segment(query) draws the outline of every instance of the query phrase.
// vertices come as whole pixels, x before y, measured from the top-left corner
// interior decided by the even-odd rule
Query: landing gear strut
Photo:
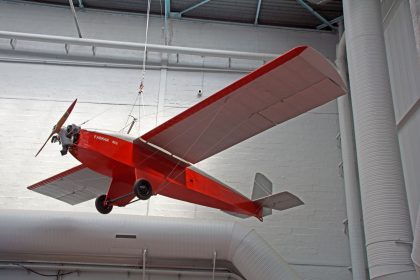
[[[135,195],[141,200],[145,200],[149,199],[152,195],[152,189],[151,184],[146,180],[142,179],[135,182],[133,190]]]
[[[105,194],[103,194],[96,199],[95,204],[97,211],[102,214],[107,214],[111,212],[113,207],[111,204],[108,204],[106,198],[107,198]]]

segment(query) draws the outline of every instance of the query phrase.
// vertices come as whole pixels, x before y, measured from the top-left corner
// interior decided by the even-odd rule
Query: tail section
[[[272,183],[267,177],[260,173],[256,173],[255,176],[253,188],[251,197],[253,201],[272,195]],[[268,216],[272,214],[272,209],[264,207],[262,213],[262,217]]]
[[[252,200],[254,200],[271,195],[272,193],[272,183],[267,177],[260,173],[256,173],[255,175],[254,184],[252,192],[252,197],[251,195]]]
[[[288,192],[283,192],[272,195],[272,183],[267,177],[260,173],[256,173],[252,193],[252,198],[253,202],[263,207],[262,217],[264,217],[272,214],[272,209],[281,211],[298,206],[304,204],[299,198],[292,194]]]
[[[298,206],[304,204],[302,200],[301,200],[296,196],[286,191],[255,200],[254,199],[254,203],[261,205],[264,209],[268,208],[269,210],[273,209],[281,211],[284,210]]]

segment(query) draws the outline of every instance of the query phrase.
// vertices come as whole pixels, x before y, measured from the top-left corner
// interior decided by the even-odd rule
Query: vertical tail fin
[[[273,187],[272,186],[272,182],[264,175],[260,173],[256,173],[255,175],[254,184],[251,197],[253,201],[262,198],[272,195],[272,191]],[[272,209],[264,207],[263,210],[262,217],[267,216],[272,214]]]
[[[252,200],[255,200],[263,197],[270,196],[272,193],[272,183],[267,177],[260,173],[256,173],[255,175],[254,184],[252,192],[252,197],[251,195]]]

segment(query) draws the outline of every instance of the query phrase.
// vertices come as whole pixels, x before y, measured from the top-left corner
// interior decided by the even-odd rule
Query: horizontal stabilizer
[[[288,192],[283,192],[279,193],[262,198],[253,201],[256,203],[266,208],[277,210],[284,210],[298,206],[304,204],[302,200],[301,200],[296,196]]]
[[[223,211],[223,210],[221,211],[229,215],[239,218],[244,219],[250,217],[247,215],[241,214],[233,212],[227,211]]]

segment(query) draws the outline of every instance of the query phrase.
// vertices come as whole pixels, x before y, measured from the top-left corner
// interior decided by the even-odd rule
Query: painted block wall
[[[58,146],[49,144],[38,158],[33,157],[49,133],[52,125],[62,114],[74,98],[78,97],[79,101],[69,121],[79,124],[95,116],[85,126],[119,131],[124,125],[136,95],[141,72],[139,68],[91,67],[82,66],[82,62],[118,62],[135,65],[140,63],[141,52],[98,49],[96,57],[92,57],[90,48],[70,46],[70,54],[66,56],[63,45],[19,42],[15,51],[11,50],[8,40],[0,40],[0,195],[0,209],[39,209],[90,212],[95,212],[94,201],[89,201],[76,206],[71,206],[26,190],[27,186],[76,165],[76,161],[69,156],[61,157]],[[221,180],[245,195],[250,195],[254,174],[261,171],[274,182],[274,192],[289,190],[303,199],[305,206],[273,214],[262,223],[254,219],[243,220],[244,224],[254,228],[306,279],[351,279],[348,241],[343,223],[346,217],[343,181],[340,172],[341,152],[336,139],[339,130],[338,125],[337,107],[334,101],[246,141],[198,164],[199,168]],[[171,45],[256,52],[281,53],[297,45],[309,44],[333,60],[335,53],[336,36],[329,33],[198,21],[172,20],[170,24]],[[144,101],[142,106],[140,127],[136,126],[133,135],[140,135],[244,75],[243,71],[231,72],[188,71],[154,69],[146,71]],[[76,30],[69,10],[65,8],[28,4],[12,1],[0,1],[0,30],[68,36],[76,36]],[[96,11],[86,9],[78,12],[82,33],[88,38],[143,42],[145,18],[137,15]],[[227,220],[237,219],[216,210],[158,196],[146,202],[132,204],[124,208],[115,209],[114,213]],[[227,67],[227,59],[187,56],[181,55],[178,60],[184,64]],[[157,16],[151,18],[150,43],[163,44],[163,19]],[[233,67],[254,68],[264,62],[232,60]],[[161,62],[160,54],[150,54],[149,60],[159,67]],[[170,55],[168,64],[176,64],[176,55]],[[196,97],[199,89],[203,89],[203,98]],[[63,61],[71,62],[77,66],[63,65]],[[136,106],[133,111],[139,114]]]

